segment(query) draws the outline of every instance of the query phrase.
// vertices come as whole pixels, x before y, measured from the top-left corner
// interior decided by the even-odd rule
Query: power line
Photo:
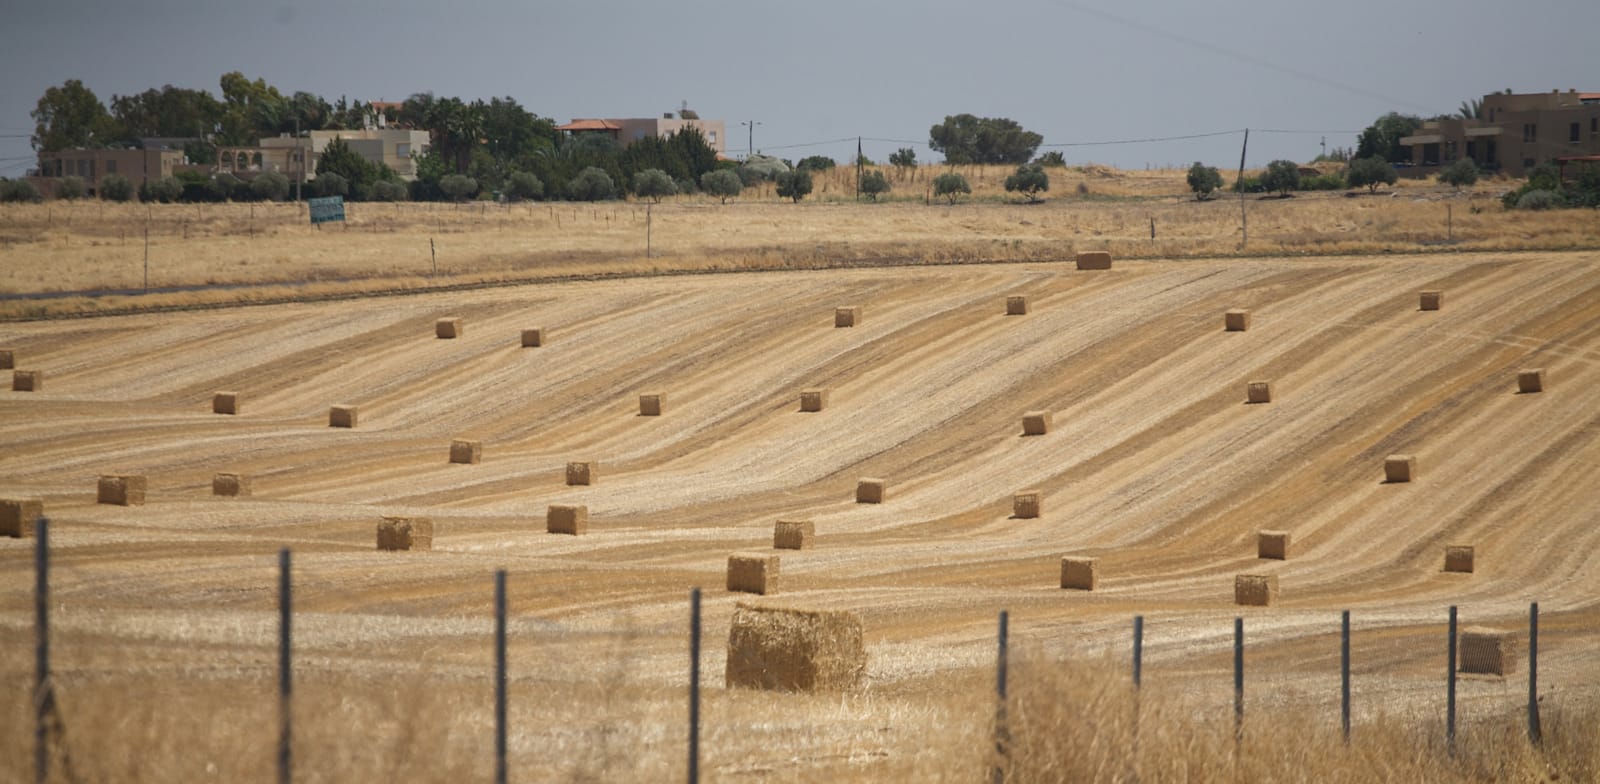
[[[1241,129],[1215,132],[1174,136],[1082,142],[1070,142],[1041,144],[1040,147],[1075,147],[1098,146],[1165,142],[1225,136],[1242,133]]]

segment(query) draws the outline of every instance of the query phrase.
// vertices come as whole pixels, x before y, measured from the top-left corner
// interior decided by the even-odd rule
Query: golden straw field
[[[152,287],[264,283],[272,286],[6,301],[0,339],[18,369],[42,371],[39,391],[0,390],[0,498],[40,498],[51,521],[53,658],[63,731],[56,764],[81,782],[273,781],[277,732],[277,553],[293,550],[296,780],[317,782],[486,780],[493,774],[493,572],[508,571],[512,781],[675,781],[685,776],[690,590],[705,591],[700,763],[707,782],[987,781],[995,763],[1014,781],[1596,781],[1600,771],[1600,230],[1590,213],[1507,214],[1491,197],[1408,183],[1392,195],[1248,200],[1250,241],[1241,251],[1236,198],[1197,203],[1183,196],[1181,174],[1082,172],[1056,184],[1045,205],[1008,204],[988,183],[968,205],[926,205],[901,187],[887,204],[835,201],[843,179],[799,206],[756,195],[725,206],[696,198],[649,207],[654,258],[644,256],[645,204],[351,205],[348,226],[310,229],[286,206],[188,206],[38,205],[0,210],[6,293],[142,288],[143,225],[150,222]],[[858,614],[868,655],[863,686],[843,693],[789,694],[723,687],[730,622],[738,602]],[[32,778],[33,539],[0,539],[0,781]],[[1540,603],[1539,690],[1545,745],[1525,740],[1526,650],[1509,675],[1462,674],[1456,754],[1445,747],[1446,619],[1525,635],[1530,601]],[[781,578],[767,597],[723,590],[733,553],[780,556]],[[994,754],[996,616],[1009,612],[1011,645],[1006,756]],[[385,515],[432,519],[432,550],[376,551],[375,530]],[[1339,611],[1352,614],[1353,728],[1349,746],[1339,739]],[[146,476],[144,505],[96,504],[101,475]],[[1246,719],[1233,734],[1233,619],[1245,622]],[[1269,607],[1233,603],[1236,574],[1274,574],[1281,592]],[[1062,556],[1098,558],[1094,591],[1059,588]],[[584,535],[546,534],[548,506],[586,505]],[[772,549],[777,520],[813,522],[806,550]],[[1133,616],[1145,618],[1143,689],[1133,691],[1129,662]],[[1261,529],[1291,532],[1286,560],[1257,558]],[[1415,456],[1412,482],[1385,483],[1386,456]],[[1474,546],[1474,572],[1444,571],[1446,546]],[[213,496],[214,475],[248,476],[248,496]],[[1107,248],[1112,270],[1077,270],[1072,253]],[[481,462],[450,463],[454,439],[481,442]],[[863,477],[884,479],[883,503],[855,502]],[[1518,371],[1543,368],[1544,391],[1518,394]],[[1036,490],[1039,516],[1013,516],[1014,495]],[[327,426],[335,405],[357,406],[355,428]],[[215,392],[237,391],[238,414],[212,414]],[[1023,436],[1026,412],[1048,412],[1048,433]],[[594,461],[591,485],[565,483],[575,461]],[[1223,331],[1226,310],[1250,310],[1248,331]],[[801,412],[802,390],[827,390],[822,411]],[[1245,403],[1254,381],[1271,382],[1270,403]],[[458,338],[436,338],[438,320],[460,318]],[[860,307],[855,327],[834,327],[841,306]],[[1418,309],[1423,290],[1444,292],[1439,311]],[[660,394],[660,416],[639,415],[645,394]],[[1027,314],[1005,315],[1010,296],[1027,296]],[[24,318],[126,310],[95,318]]]

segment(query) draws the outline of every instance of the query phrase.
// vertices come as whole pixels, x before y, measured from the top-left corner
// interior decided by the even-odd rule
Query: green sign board
[[[319,224],[327,222],[345,220],[343,196],[332,196],[330,197],[312,198],[308,201],[311,224]]]

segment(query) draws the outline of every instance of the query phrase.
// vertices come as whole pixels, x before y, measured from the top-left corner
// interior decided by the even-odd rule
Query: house
[[[556,130],[572,135],[592,133],[602,133],[608,135],[621,146],[625,147],[647,136],[665,137],[688,127],[695,127],[704,135],[709,146],[720,156],[725,153],[726,141],[726,129],[724,120],[702,120],[690,110],[685,110],[675,115],[669,111],[660,118],[591,119],[575,119],[565,125],[557,126]]]
[[[227,147],[218,149],[219,171],[227,171],[247,179],[263,171],[279,171],[295,181],[303,174],[305,182],[314,179],[320,155],[334,139],[341,139],[354,151],[370,161],[387,165],[405,181],[416,179],[416,158],[430,147],[430,138],[427,131],[388,127],[369,127],[350,130],[316,130],[299,137],[285,135],[261,139],[256,147]]]
[[[54,185],[61,177],[76,176],[83,180],[89,195],[97,195],[103,178],[112,175],[120,175],[128,179],[135,188],[141,187],[148,181],[173,174],[190,166],[182,150],[147,148],[143,149],[72,149],[40,154],[36,185],[42,192],[54,193]]]
[[[1481,120],[1453,118],[1425,122],[1414,135],[1401,138],[1401,144],[1410,147],[1414,173],[1424,174],[1462,158],[1472,159],[1480,168],[1519,177],[1537,165],[1562,158],[1600,154],[1600,92],[1552,91],[1548,93],[1516,94],[1497,93],[1483,96]]]

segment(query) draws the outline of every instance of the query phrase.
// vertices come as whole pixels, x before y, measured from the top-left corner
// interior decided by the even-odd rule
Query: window
[[[1600,118],[1591,118],[1590,129],[1591,134],[1600,133]]]
[[[1575,122],[1570,123],[1569,136],[1569,142],[1576,143],[1581,140],[1581,123]]]
[[[396,150],[396,155],[400,158],[410,158],[410,143],[407,142],[397,143]]]
[[[109,175],[117,173],[116,159],[107,159],[105,167],[105,172]]]
[[[1523,126],[1523,142],[1528,143],[1537,142],[1537,125],[1525,123]]]
[[[707,140],[709,144],[713,145],[713,146],[717,144],[717,133],[714,129],[708,132]]]

